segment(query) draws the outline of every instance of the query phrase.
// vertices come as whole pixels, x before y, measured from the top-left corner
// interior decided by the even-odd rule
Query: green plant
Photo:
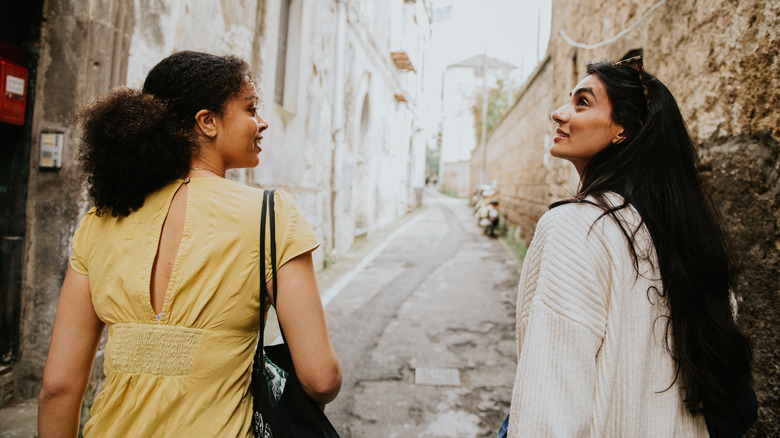
[[[324,264],[323,268],[326,268],[333,265],[337,261],[337,257],[334,254],[330,253],[332,254],[326,254],[324,260],[323,264]]]
[[[508,230],[504,224],[503,238],[510,249],[515,256],[519,260],[523,260],[526,254],[528,249],[524,242],[522,238],[520,238],[515,225],[510,225]],[[501,224],[498,226],[501,227]]]
[[[508,90],[508,86],[503,79],[498,79],[495,86],[487,91],[487,97],[488,102],[486,115],[487,121],[486,131],[488,136],[497,126],[507,111],[511,108],[518,90]],[[474,127],[476,136],[477,144],[482,144],[482,110],[483,94],[480,90],[473,97],[472,113],[474,117]]]
[[[442,189],[440,192],[445,195],[448,196],[455,198],[459,198],[458,197],[454,189],[450,188],[445,188],[447,189]]]

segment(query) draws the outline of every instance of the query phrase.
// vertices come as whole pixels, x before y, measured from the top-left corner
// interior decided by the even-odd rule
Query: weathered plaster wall
[[[251,62],[264,97],[263,116],[270,126],[264,139],[260,165],[257,169],[229,171],[229,177],[249,184],[284,188],[292,193],[323,244],[313,255],[318,268],[335,247],[343,252],[353,244],[356,231],[376,229],[406,212],[424,182],[424,146],[414,131],[414,101],[419,83],[415,73],[400,73],[390,58],[390,30],[386,3],[295,0],[297,19],[288,54],[297,64],[297,73],[286,80],[296,86],[297,98],[278,106],[274,94],[279,22],[279,0],[194,2],[185,0],[49,0],[44,7],[44,24],[33,127],[34,140],[42,130],[59,130],[67,134],[62,170],[42,172],[37,169],[37,144],[32,145],[27,213],[27,243],[23,293],[21,361],[15,365],[18,397],[31,398],[38,392],[59,293],[69,257],[71,236],[90,204],[81,185],[82,175],[73,158],[77,139],[65,116],[79,105],[119,84],[140,88],[148,70],[160,60],[177,50],[198,50],[221,54],[233,53]],[[337,47],[337,31],[332,24],[339,22],[339,8],[343,8],[342,22],[348,44]],[[87,401],[100,387],[96,378],[89,390]],[[395,93],[405,95],[410,103],[396,102]],[[334,73],[339,59],[342,72],[338,78]],[[369,110],[363,115],[363,101],[369,102]],[[360,225],[355,218],[361,212],[364,216]],[[100,370],[100,353],[96,369]]]
[[[216,2],[206,11],[190,10],[188,3],[177,1],[164,3],[148,0],[94,0],[86,2],[67,0],[49,0],[44,5],[44,25],[37,86],[28,196],[27,253],[23,285],[22,334],[21,358],[14,370],[17,382],[17,396],[27,398],[35,396],[38,392],[56,308],[58,295],[69,259],[71,238],[80,218],[90,205],[82,186],[82,175],[74,157],[77,141],[73,127],[66,120],[68,114],[81,104],[115,86],[125,84],[140,86],[147,70],[155,63],[175,50],[195,49],[237,53],[249,59],[255,15],[253,10],[236,6],[223,9]],[[55,171],[38,170],[38,133],[47,130],[66,132],[66,139],[62,169]],[[93,379],[87,395],[87,401],[97,391],[100,379]],[[192,40],[196,32],[181,32],[187,27],[197,26],[202,40]],[[222,40],[226,35],[236,37],[240,46]],[[96,370],[101,370],[101,357],[99,353]],[[207,41],[212,41],[208,46],[193,46]]]
[[[391,15],[392,4],[363,1],[344,2],[339,16],[339,2],[310,2],[303,3],[301,19],[303,32],[296,36],[306,49],[297,54],[299,97],[297,102],[275,103],[271,93],[275,86],[276,53],[279,9],[277,2],[269,2],[265,24],[267,36],[261,48],[265,65],[261,85],[266,92],[265,117],[270,127],[265,137],[264,160],[251,178],[257,183],[278,185],[294,193],[323,244],[321,255],[337,257],[353,244],[355,236],[383,226],[406,212],[417,188],[423,188],[424,178],[424,146],[414,130],[414,101],[419,89],[416,72],[400,72],[391,60]],[[395,94],[403,94],[409,102],[397,102]],[[343,40],[338,40],[339,26],[344,34]]]
[[[552,66],[551,79],[530,85],[548,94],[551,102],[538,106],[530,105],[536,92],[527,91],[508,116],[490,139],[487,147],[498,149],[500,143],[510,143],[499,133],[512,129],[504,125],[522,124],[525,116],[536,119],[538,111],[546,116],[564,101],[569,91],[584,74],[584,61],[598,59],[617,60],[631,49],[643,49],[646,68],[666,83],[678,101],[702,160],[702,170],[712,183],[716,197],[734,238],[736,257],[742,264],[743,276],[738,291],[741,295],[739,322],[754,343],[755,353],[754,377],[760,405],[758,422],[750,431],[749,436],[780,436],[780,260],[780,120],[778,91],[780,87],[780,45],[778,27],[780,3],[761,1],[684,0],[664,3],[632,30],[616,41],[594,49],[574,48],[557,35],[561,28],[575,41],[592,44],[608,39],[626,28],[656,4],[656,0],[598,0],[594,2],[553,1],[552,35],[548,51]],[[515,141],[515,148],[523,154],[511,163],[526,162],[515,168],[522,182],[524,173],[541,173],[540,161],[560,161],[553,158],[541,159],[523,146],[525,141]],[[543,172],[544,180],[532,178],[554,189],[569,173],[571,181],[576,181],[576,175],[565,169],[566,164]],[[527,214],[513,206],[511,212],[503,211],[511,221],[517,220],[525,237],[536,213]],[[518,189],[509,191],[531,199],[542,199],[533,183],[520,182]],[[488,165],[500,168],[500,160],[493,158]],[[509,197],[504,202],[513,205],[519,204]],[[502,170],[500,175],[509,175],[512,171]],[[550,135],[553,123],[546,122]]]
[[[59,292],[69,259],[70,239],[80,217],[87,210],[87,199],[81,187],[82,174],[73,159],[76,141],[72,127],[66,123],[66,116],[79,104],[123,82],[126,76],[129,35],[133,26],[133,4],[126,2],[110,0],[87,2],[49,0],[44,6],[44,21],[38,73],[33,126],[33,139],[28,187],[26,264],[23,281],[22,334],[21,358],[15,369],[18,396],[28,398],[38,394]],[[39,132],[49,130],[64,132],[66,136],[62,170],[54,171],[39,170],[37,161]]]

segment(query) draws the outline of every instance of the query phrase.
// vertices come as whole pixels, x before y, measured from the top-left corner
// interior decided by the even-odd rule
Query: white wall
[[[286,189],[294,195],[322,244],[322,250],[315,252],[315,263],[320,264],[328,254],[336,256],[350,248],[356,235],[374,230],[405,214],[417,199],[416,193],[424,186],[425,146],[414,124],[416,118],[415,107],[421,84],[422,59],[430,36],[430,27],[423,0],[408,4],[402,0],[383,1],[291,0],[284,101],[280,104],[274,100],[281,0],[265,0],[263,12],[258,10],[258,2],[229,1],[209,2],[135,0],[135,28],[131,44],[127,85],[140,87],[148,69],[174,51],[187,49],[238,55],[252,64],[263,96],[262,115],[270,126],[265,133],[259,167],[248,171],[230,171],[229,177],[251,184]],[[390,52],[407,50],[417,72],[399,71],[391,60]],[[368,113],[363,118],[363,103],[368,95]],[[398,102],[396,94],[403,96],[408,102]]]

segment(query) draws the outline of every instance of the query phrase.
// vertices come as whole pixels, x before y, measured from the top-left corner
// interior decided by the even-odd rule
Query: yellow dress
[[[251,437],[252,398],[250,388],[250,371],[259,328],[259,231],[262,191],[232,181],[215,178],[194,178],[189,181],[183,235],[160,316],[154,314],[150,299],[150,279],[161,230],[173,195],[184,181],[177,180],[149,195],[140,209],[123,218],[114,218],[106,214],[98,217],[93,209],[84,216],[74,236],[71,263],[73,270],[88,275],[94,309],[109,330],[104,359],[105,383],[91,410],[91,417],[84,429],[84,437]],[[275,192],[277,266],[318,246],[312,229],[300,213],[293,198],[285,192]],[[270,247],[266,245],[266,280],[270,279]]]

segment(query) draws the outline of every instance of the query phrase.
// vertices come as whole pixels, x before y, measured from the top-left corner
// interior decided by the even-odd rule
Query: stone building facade
[[[532,239],[535,225],[549,203],[575,191],[578,178],[571,165],[546,154],[554,130],[549,115],[567,100],[568,93],[584,75],[584,61],[606,59],[617,61],[631,51],[642,49],[646,68],[665,82],[677,99],[701,157],[702,171],[711,182],[733,238],[743,272],[740,285],[739,324],[749,334],[754,346],[754,383],[760,402],[758,423],[749,431],[751,436],[780,436],[780,250],[780,75],[779,3],[762,1],[714,1],[600,0],[592,2],[553,1],[552,33],[546,57],[526,84],[514,106],[487,141],[489,178],[497,180],[505,219],[527,243]]]
[[[1,235],[11,235],[14,252],[3,250],[2,296],[18,303],[15,313],[17,333],[3,335],[12,341],[0,355],[0,383],[10,382],[18,399],[37,396],[49,342],[58,296],[69,258],[71,237],[81,217],[90,206],[74,156],[78,137],[66,116],[80,105],[118,85],[140,87],[149,68],[174,51],[193,50],[239,55],[252,65],[263,96],[262,115],[268,123],[258,169],[230,170],[228,177],[255,186],[284,188],[293,194],[322,244],[314,256],[317,267],[351,247],[356,236],[383,226],[419,204],[425,180],[425,147],[414,124],[424,50],[430,35],[429,10],[422,0],[375,2],[364,0],[229,0],[201,2],[184,0],[45,0],[22,2],[9,13],[22,18],[18,26],[0,32],[0,57],[6,53],[5,44],[26,54],[31,73],[28,116],[16,140],[22,169],[14,190],[2,192]],[[50,131],[65,135],[60,169],[39,168],[40,133]],[[4,268],[18,261],[16,273]],[[87,395],[94,394],[99,381],[95,380]],[[100,353],[95,369],[101,370]]]

